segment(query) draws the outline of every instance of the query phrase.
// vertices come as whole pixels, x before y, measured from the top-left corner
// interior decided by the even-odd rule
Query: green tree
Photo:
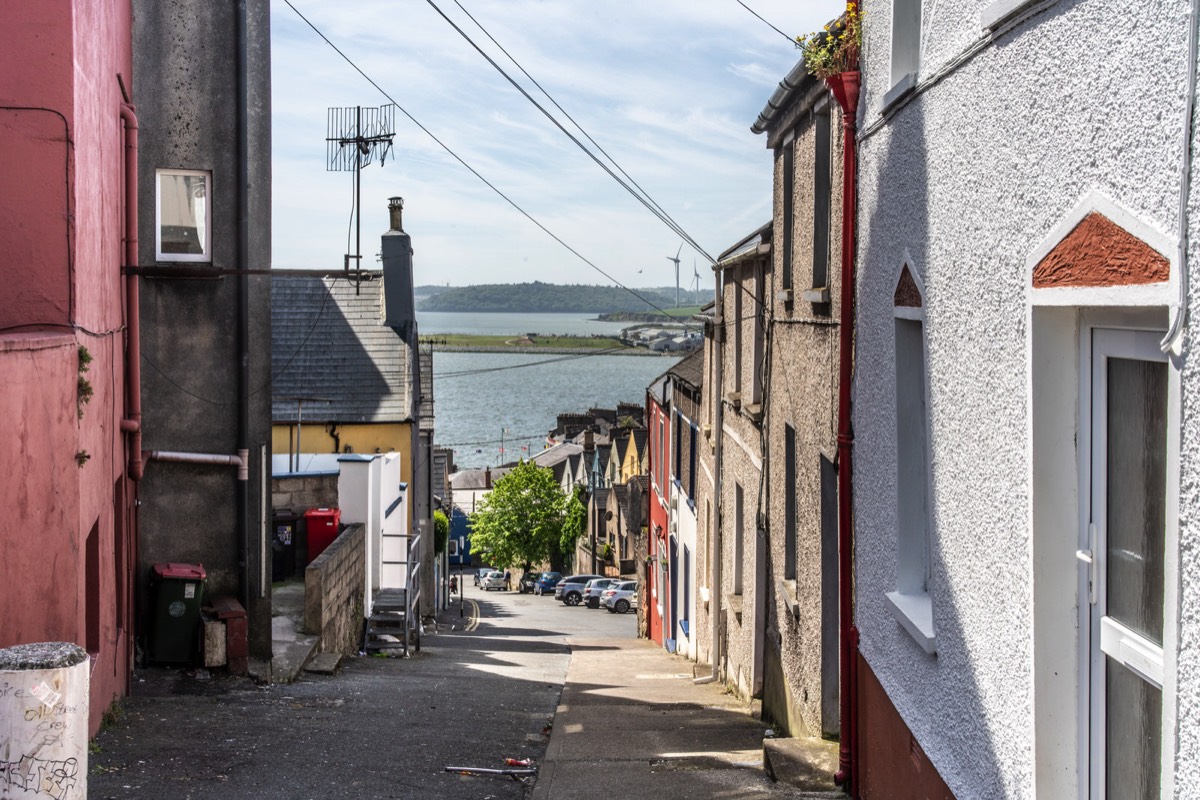
[[[472,516],[472,549],[489,555],[489,561],[494,567],[502,569],[519,565],[526,566],[545,562],[558,563],[567,499],[550,469],[539,467],[531,462],[523,462],[498,480]]]
[[[440,510],[435,510],[433,517],[434,537],[434,546],[436,555],[440,555],[445,552],[449,537],[450,531],[450,521],[446,514]]]
[[[582,499],[585,490],[581,487],[576,487],[566,502],[562,532],[559,547],[564,559],[568,558],[574,553],[578,540],[586,533],[587,511]]]

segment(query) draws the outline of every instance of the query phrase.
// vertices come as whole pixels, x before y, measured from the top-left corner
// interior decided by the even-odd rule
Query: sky
[[[463,12],[469,12],[705,251],[714,257],[771,219],[771,153],[750,127],[776,87],[799,60],[799,51],[780,34],[732,0],[432,0],[450,18],[569,128],[568,121]],[[429,0],[361,0],[351,5],[320,0],[290,2],[415,119],[540,223],[625,286],[667,286],[676,280],[672,261],[683,240],[608,176],[530,103],[439,15]],[[388,227],[387,198],[398,195],[405,200],[404,228],[413,238],[416,285],[533,282],[613,284],[554,240],[455,160],[398,109],[393,148],[386,164],[365,167],[362,174],[363,268],[377,268],[378,238]],[[389,103],[282,0],[272,0],[273,265],[278,268],[340,269],[352,239],[353,172],[326,171],[327,108]],[[818,29],[844,9],[844,0],[744,0],[752,9],[791,37]],[[701,289],[713,285],[707,259],[684,244],[680,282],[687,288],[698,269]]]

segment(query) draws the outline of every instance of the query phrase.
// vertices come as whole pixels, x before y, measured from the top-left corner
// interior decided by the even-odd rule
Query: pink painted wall
[[[0,311],[0,414],[13,434],[0,438],[0,463],[8,473],[0,484],[0,502],[5,510],[0,533],[0,646],[33,641],[64,640],[77,642],[92,652],[91,725],[94,733],[104,709],[127,689],[131,650],[131,568],[136,540],[132,485],[125,479],[125,449],[119,423],[124,411],[124,314],[122,306],[123,146],[119,74],[129,77],[131,60],[131,21],[128,0],[40,0],[36,3],[0,0],[0,108],[0,194],[0,217],[11,223],[0,228],[0,283],[7,297]],[[92,388],[91,400],[79,404],[80,374]],[[80,347],[93,357],[85,372],[80,372]]]
[[[669,553],[665,538],[659,539],[661,533],[664,538],[669,530],[669,513],[665,504],[660,502],[655,491],[655,484],[664,494],[664,501],[669,499],[669,487],[656,480],[670,474],[668,456],[662,449],[662,441],[671,442],[669,419],[660,405],[648,394],[648,403],[650,426],[648,437],[649,459],[648,471],[652,478],[652,485],[648,492],[649,516],[648,555],[657,562],[669,560]],[[648,570],[645,609],[651,641],[663,645],[663,620],[659,613],[657,599],[651,589],[651,585],[663,602],[663,615],[670,616],[670,587],[658,585],[660,572],[653,566]],[[665,435],[660,432],[665,428]]]

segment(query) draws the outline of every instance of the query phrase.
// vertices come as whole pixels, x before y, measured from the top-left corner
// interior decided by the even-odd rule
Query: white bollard
[[[0,649],[0,797],[15,799],[85,800],[87,796],[90,658],[84,649],[72,643],[52,642],[21,645]]]

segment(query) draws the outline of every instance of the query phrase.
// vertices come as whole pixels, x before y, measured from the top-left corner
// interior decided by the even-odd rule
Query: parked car
[[[594,609],[600,607],[600,600],[602,591],[617,583],[622,582],[618,579],[610,578],[601,578],[588,581],[585,585],[582,594],[582,602],[586,607]]]
[[[533,593],[537,595],[553,594],[557,584],[563,577],[561,573],[551,571],[541,572],[535,583]]]
[[[566,577],[555,586],[555,599],[560,600],[569,606],[578,605],[582,600],[582,591],[588,581],[605,577],[597,574],[580,574]]]
[[[531,572],[523,572],[518,584],[518,591],[522,594],[529,592],[533,592],[537,581],[539,578],[539,573]]]
[[[504,577],[504,573],[497,570],[490,570],[481,578],[481,586],[485,591],[492,589],[503,590],[508,588]]]
[[[623,613],[638,607],[637,592],[637,581],[625,581],[616,583],[603,591],[601,595],[601,602],[610,613]]]
[[[489,573],[493,571],[490,567],[486,567],[482,568],[479,568],[474,571],[474,586],[480,586],[484,577]]]

